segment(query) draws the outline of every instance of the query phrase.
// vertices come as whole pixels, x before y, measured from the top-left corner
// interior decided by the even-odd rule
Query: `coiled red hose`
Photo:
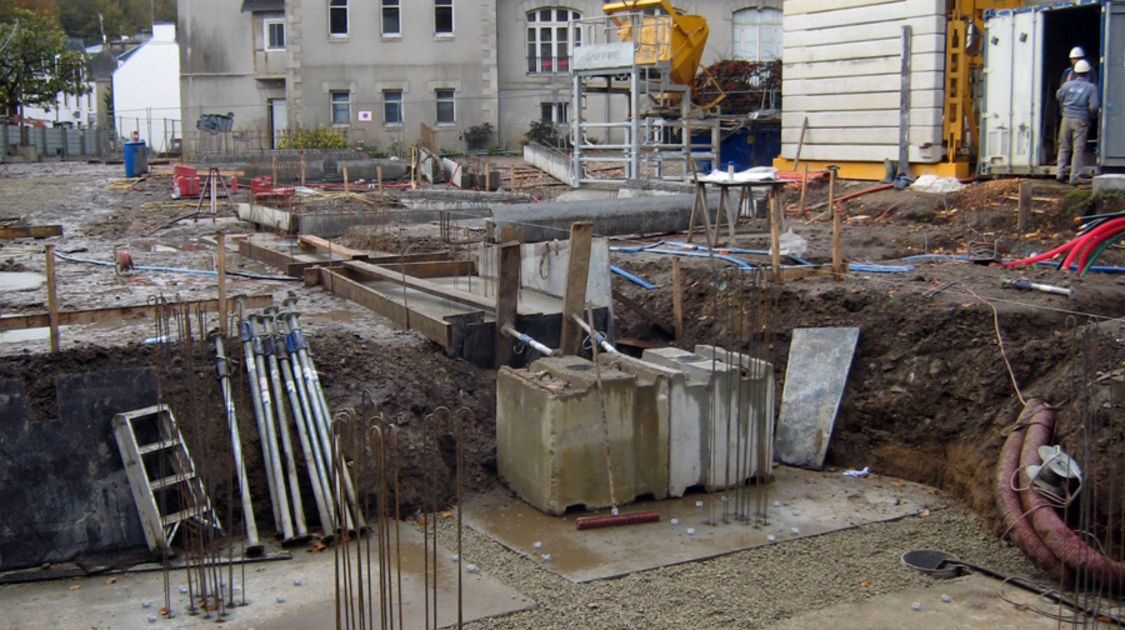
[[[1125,562],[1114,561],[1090,546],[1069,527],[1056,512],[1053,505],[1032,489],[1024,489],[1019,492],[1022,506],[1042,544],[1081,581],[1090,580],[1117,592],[1125,592]],[[1026,466],[1040,463],[1038,448],[1047,444],[1051,437],[1055,424],[1055,416],[1051,409],[1037,400],[1038,406],[1030,411],[1027,430],[1021,450],[1019,479],[1021,488],[1028,488],[1030,481],[1025,472]]]

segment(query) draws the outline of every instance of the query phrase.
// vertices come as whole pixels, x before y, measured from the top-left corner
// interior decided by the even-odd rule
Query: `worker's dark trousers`
[[[1089,121],[1073,118],[1063,117],[1059,137],[1056,178],[1060,181],[1065,181],[1067,163],[1070,162],[1070,176],[1069,181],[1072,185],[1077,184],[1084,165],[1086,142],[1089,125]]]

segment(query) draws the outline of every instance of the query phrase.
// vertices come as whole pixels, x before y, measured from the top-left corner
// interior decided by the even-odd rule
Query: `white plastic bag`
[[[785,256],[790,256],[803,257],[807,251],[808,246],[806,239],[794,233],[792,227],[779,237],[779,254]]]

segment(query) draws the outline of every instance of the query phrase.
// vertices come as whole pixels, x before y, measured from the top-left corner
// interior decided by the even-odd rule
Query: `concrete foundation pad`
[[[930,587],[891,593],[866,600],[833,606],[791,618],[781,623],[769,626],[767,630],[804,630],[810,628],[832,628],[836,630],[869,630],[883,628],[925,628],[929,630],[961,630],[967,628],[988,628],[994,630],[1044,630],[1056,628],[1058,622],[1035,612],[1034,608],[1058,613],[1058,606],[1027,592],[985,576],[974,574],[950,580],[935,580]],[[912,608],[915,603],[920,605],[919,611]],[[942,601],[947,594],[949,601]]]
[[[1097,194],[1115,192],[1125,192],[1125,174],[1104,174],[1093,177],[1093,192]]]
[[[179,570],[170,573],[173,620],[158,617],[164,602],[162,575],[159,571],[5,586],[0,601],[0,626],[15,630],[47,628],[112,628],[125,630],[155,627],[147,619],[155,615],[164,627],[189,628],[216,628],[214,613],[209,619],[186,613],[188,595],[179,593],[179,587],[188,585],[185,571]],[[335,557],[332,547],[321,553],[294,551],[292,560],[245,565],[247,605],[231,609],[220,627],[233,629],[266,628],[277,630],[335,627]],[[483,574],[463,572],[463,615],[466,622],[531,608],[533,603],[512,589]],[[411,525],[400,526],[402,550],[402,617],[406,628],[423,628],[425,624],[425,598],[421,531]],[[452,551],[438,547],[438,620],[441,627],[457,625],[457,563],[450,561]],[[376,541],[372,541],[372,575],[377,579]],[[234,585],[241,586],[240,567],[235,566]],[[241,591],[235,591],[235,602],[241,601]],[[355,562],[355,544],[350,555]],[[371,593],[380,591],[376,583]]]
[[[736,498],[731,494],[727,502],[731,513],[724,523],[722,493],[688,495],[679,499],[635,503],[622,508],[623,514],[647,511],[659,512],[661,521],[654,523],[577,531],[575,517],[608,514],[608,509],[592,514],[571,514],[560,517],[545,515],[502,489],[468,499],[463,522],[518,553],[541,560],[543,554],[550,554],[545,568],[578,583],[707,558],[802,537],[814,536],[873,523],[898,519],[941,506],[936,489],[887,477],[848,478],[837,472],[821,472],[777,466],[774,481],[751,491],[742,510],[750,519],[742,521],[734,516]],[[765,519],[757,517],[759,504],[765,507]]]

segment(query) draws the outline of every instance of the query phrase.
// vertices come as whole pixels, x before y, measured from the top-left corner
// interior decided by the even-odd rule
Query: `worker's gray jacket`
[[[1072,118],[1082,120],[1088,120],[1099,109],[1099,96],[1097,86],[1082,77],[1065,83],[1056,91],[1056,97],[1061,104],[1064,118]]]

